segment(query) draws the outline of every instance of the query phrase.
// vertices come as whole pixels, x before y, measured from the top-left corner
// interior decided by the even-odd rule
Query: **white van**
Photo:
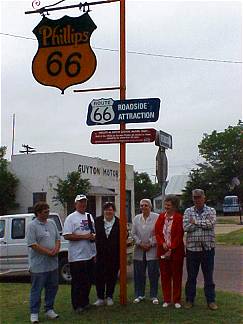
[[[18,214],[14,215],[8,215],[0,216],[0,276],[11,276],[30,275],[28,263],[28,250],[26,234],[27,226],[36,216],[33,214]],[[59,274],[60,282],[70,282],[71,279],[68,261],[68,242],[61,236],[61,246],[59,254]],[[63,229],[59,215],[56,213],[50,213],[49,218],[54,220],[61,235]]]
[[[223,207],[223,211],[224,215],[240,215],[241,209],[238,196],[233,196],[234,195],[230,196],[225,196],[224,198]]]

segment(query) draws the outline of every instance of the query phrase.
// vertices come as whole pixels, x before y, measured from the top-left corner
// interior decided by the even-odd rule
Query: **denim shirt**
[[[53,249],[55,246],[57,240],[60,240],[60,235],[54,221],[49,218],[45,224],[36,218],[27,226],[27,242],[29,249],[29,265],[31,273],[41,273],[45,272],[52,271],[58,268],[58,255],[53,256],[49,256],[45,254],[40,253],[31,248],[31,245],[38,244],[49,249]]]

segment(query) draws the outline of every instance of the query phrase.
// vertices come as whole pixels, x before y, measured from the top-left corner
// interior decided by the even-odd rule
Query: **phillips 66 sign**
[[[43,18],[38,25],[34,28],[33,32],[36,36],[38,40],[38,50],[32,62],[32,71],[36,80],[43,85],[57,87],[64,93],[64,90],[69,86],[82,83],[88,80],[95,72],[97,62],[95,55],[90,46],[90,38],[92,33],[96,28],[96,26],[88,14],[86,13],[79,17],[73,17],[65,16],[57,20],[52,20],[46,17]]]

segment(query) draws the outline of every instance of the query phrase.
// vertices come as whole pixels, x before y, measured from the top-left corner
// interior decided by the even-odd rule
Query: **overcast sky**
[[[126,2],[127,52],[127,98],[150,98],[157,97],[161,99],[160,117],[156,123],[127,124],[127,128],[154,128],[171,134],[173,138],[173,150],[167,150],[169,165],[169,177],[178,174],[187,174],[200,160],[197,146],[204,133],[210,133],[215,129],[220,132],[230,125],[235,125],[242,116],[242,64],[213,62],[206,61],[163,57],[163,55],[191,58],[199,58],[238,62],[242,60],[242,3],[238,1],[141,1],[131,0]],[[42,18],[39,14],[25,15],[24,12],[32,9],[32,1],[9,1],[1,1],[1,100],[2,118],[1,143],[8,146],[8,158],[10,158],[12,134],[12,114],[16,113],[16,132],[14,153],[18,154],[22,144],[28,144],[36,148],[37,152],[50,152],[61,151],[119,161],[119,144],[95,145],[90,143],[91,132],[95,130],[117,129],[119,125],[99,126],[86,126],[86,119],[88,106],[92,99],[105,98],[119,99],[119,91],[80,93],[74,93],[73,89],[80,89],[119,86],[119,3],[92,6],[90,15],[97,26],[91,37],[91,44],[97,58],[97,69],[92,78],[85,83],[68,88],[63,96],[57,88],[44,86],[36,82],[32,75],[31,64],[39,45],[32,31]],[[134,165],[135,170],[148,173],[154,181],[155,169],[155,157],[158,149],[152,142],[142,144],[127,144],[127,163]],[[78,8],[73,10],[54,12],[47,17],[56,19],[66,14],[72,16],[80,15]],[[42,6],[56,2],[40,0]],[[26,39],[8,36],[3,34],[15,35],[34,39]],[[62,4],[78,3],[79,1],[67,1]],[[145,53],[143,55],[130,52]]]

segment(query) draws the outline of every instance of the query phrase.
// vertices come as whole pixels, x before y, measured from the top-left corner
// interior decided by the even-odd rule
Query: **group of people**
[[[164,211],[160,215],[152,212],[152,205],[150,199],[142,199],[140,203],[141,214],[135,216],[133,223],[132,232],[135,244],[134,253],[134,280],[135,296],[134,303],[138,303],[145,299],[146,267],[148,270],[148,275],[150,286],[150,298],[153,304],[158,304],[158,287],[159,271],[161,278],[161,284],[163,295],[163,307],[167,308],[170,304],[174,304],[175,308],[181,308],[182,280],[184,257],[186,257],[187,281],[186,280],[185,291],[186,301],[184,306],[187,310],[193,307],[196,294],[196,288],[197,278],[200,266],[204,277],[204,291],[208,307],[212,310],[216,310],[218,307],[215,302],[215,285],[213,279],[215,244],[215,233],[214,228],[216,221],[216,213],[214,208],[208,207],[205,203],[206,198],[203,189],[196,189],[192,191],[193,206],[185,210],[184,215],[178,212],[178,198],[174,195],[166,195],[164,202]],[[186,249],[184,246],[184,232],[186,232]]]
[[[115,215],[115,206],[113,202],[108,202],[103,205],[103,215],[94,220],[91,214],[86,212],[87,204],[87,197],[84,195],[78,195],[75,200],[75,206],[76,210],[65,219],[64,226],[63,235],[65,239],[69,241],[68,256],[72,280],[71,281],[71,295],[72,305],[75,312],[81,313],[89,307],[89,295],[92,284],[95,282],[97,294],[97,301],[93,304],[97,306],[106,304],[109,306],[113,305],[113,295],[118,275],[119,267],[119,244],[120,240],[119,235],[119,220]]]
[[[113,306],[113,295],[118,276],[120,260],[120,254],[119,219],[115,215],[116,208],[114,202],[106,202],[103,207],[103,212],[101,216],[94,219],[90,213],[86,212],[87,204],[87,197],[81,194],[76,196],[75,201],[75,211],[69,215],[64,222],[63,235],[65,239],[69,241],[68,252],[68,259],[70,267],[71,278],[71,301],[73,309],[78,314],[89,308],[89,295],[92,284],[96,284],[97,300],[94,304],[96,306],[106,305]],[[34,207],[34,211],[36,218],[28,225],[27,232],[27,239],[29,250],[29,261],[31,277],[30,306],[30,319],[31,323],[38,323],[41,303],[41,292],[45,288],[45,311],[48,319],[55,319],[60,316],[54,311],[54,303],[58,288],[58,254],[60,247],[60,235],[54,222],[48,218],[49,214],[49,207],[47,203],[43,202],[38,202]]]
[[[193,206],[185,210],[184,216],[178,212],[178,198],[173,195],[165,196],[164,211],[160,214],[152,212],[151,199],[141,199],[140,204],[141,213],[134,217],[132,227],[132,235],[134,242],[134,252],[133,256],[135,304],[139,303],[145,299],[146,273],[147,269],[150,286],[150,299],[153,304],[159,304],[158,293],[158,283],[160,275],[163,295],[163,307],[167,308],[172,302],[176,308],[181,308],[182,277],[184,258],[186,256],[187,279],[185,288],[186,302],[184,307],[189,309],[193,306],[196,295],[196,282],[200,264],[204,278],[204,291],[208,306],[211,310],[216,310],[215,297],[215,286],[213,280],[215,238],[214,227],[216,220],[216,211],[205,204],[205,195],[203,190],[197,189],[192,191]],[[74,311],[79,314],[90,307],[89,296],[92,284],[96,284],[97,299],[94,306],[113,305],[113,296],[118,276],[120,262],[119,249],[119,219],[115,215],[116,209],[113,202],[104,203],[102,216],[94,219],[90,213],[86,212],[87,204],[87,197],[81,193],[75,197],[75,211],[68,216],[64,223],[63,236],[69,242],[68,255],[71,277],[71,301]],[[52,319],[58,318],[58,314],[54,310],[54,303],[58,288],[58,254],[60,247],[60,235],[54,222],[48,218],[49,214],[49,206],[44,202],[39,202],[34,207],[35,218],[27,227],[27,237],[29,249],[29,259],[31,278],[30,305],[30,323],[38,323],[41,299],[41,292],[45,287],[45,309],[47,318]],[[184,232],[186,232],[186,250],[184,246]]]

